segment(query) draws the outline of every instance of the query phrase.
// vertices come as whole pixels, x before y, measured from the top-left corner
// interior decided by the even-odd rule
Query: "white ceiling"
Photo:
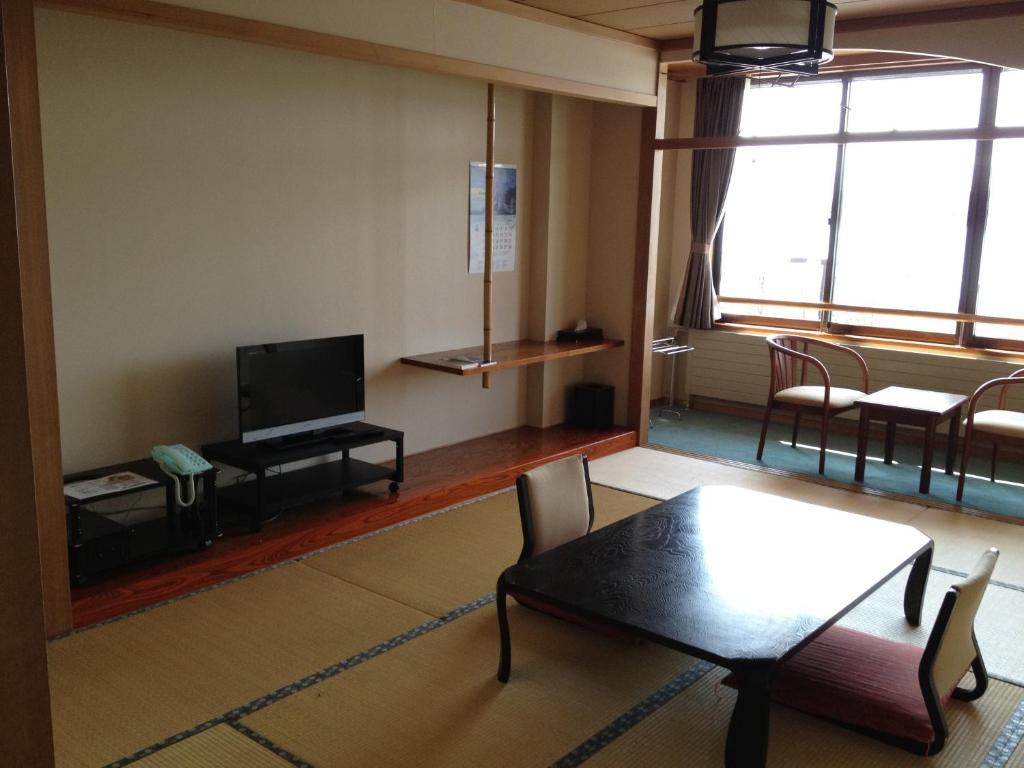
[[[693,36],[693,10],[701,3],[697,0],[514,0],[519,3],[614,29],[628,32],[656,40],[664,40]],[[874,17],[942,9],[1001,4],[1014,0],[832,0],[839,8],[839,19]]]

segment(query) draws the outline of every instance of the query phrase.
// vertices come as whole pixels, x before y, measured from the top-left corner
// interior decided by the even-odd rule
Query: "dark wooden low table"
[[[893,459],[896,424],[902,424],[923,427],[925,432],[924,449],[919,489],[922,494],[929,493],[936,427],[944,421],[949,420],[945,471],[947,475],[952,475],[957,451],[962,408],[968,397],[963,395],[900,387],[888,387],[863,398],[857,402],[860,412],[855,478],[859,482],[864,481],[869,427],[870,420],[887,421],[884,458],[885,464],[891,464]]]
[[[771,680],[777,666],[839,619],[909,563],[914,563],[905,591],[904,612],[911,624],[920,624],[922,602],[932,556],[933,540],[910,527],[742,489],[722,486],[694,490],[504,570],[497,583],[497,607],[502,646],[497,679],[507,682],[511,667],[511,644],[505,597],[511,590],[586,618],[618,627],[647,639],[733,670],[738,680],[738,696],[729,727],[725,759],[727,768],[764,767],[767,755]]]

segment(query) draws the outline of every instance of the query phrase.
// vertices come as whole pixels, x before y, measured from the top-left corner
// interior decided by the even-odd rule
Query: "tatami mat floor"
[[[498,765],[720,765],[732,692],[714,684],[720,670],[648,643],[623,643],[523,609],[513,608],[513,681],[503,687],[494,680],[498,641],[491,592],[499,571],[518,557],[520,534],[514,492],[505,492],[56,641],[49,647],[58,765],[229,766]],[[918,526],[938,542],[925,613],[926,626],[945,587],[989,545],[1003,550],[996,578],[978,621],[979,638],[993,672],[1011,680],[1024,680],[1024,589],[1024,528],[645,449],[635,449],[591,462],[598,526],[699,485],[732,484]],[[998,682],[978,705],[954,705],[954,737],[940,759],[929,761],[782,709],[773,710],[770,766],[1024,766],[1024,689]],[[893,582],[847,617],[848,624],[921,643],[925,630],[911,631],[901,619],[902,583]]]

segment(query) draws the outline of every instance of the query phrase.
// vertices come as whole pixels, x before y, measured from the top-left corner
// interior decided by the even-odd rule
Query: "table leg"
[[[865,474],[866,456],[869,427],[869,409],[865,406],[861,406],[860,411],[860,417],[858,433],[857,454],[855,468],[855,480],[858,482],[863,482]]]
[[[919,488],[919,492],[923,494],[929,493],[931,472],[934,450],[934,442],[936,425],[936,421],[935,417],[929,416],[925,428],[925,434],[924,451],[920,481]]]
[[[499,578],[496,590],[496,601],[500,638],[500,654],[497,678],[500,682],[505,683],[509,680],[510,674],[511,657],[510,638],[507,615],[506,592],[504,581],[504,573]]]
[[[959,428],[961,420],[961,416],[962,406],[953,412],[950,419],[947,442],[946,460],[945,473],[952,476],[959,443]]]
[[[173,481],[169,479],[165,484],[165,498],[167,538],[168,546],[173,547],[177,547],[180,542],[178,519],[179,513]]]
[[[763,768],[767,762],[769,726],[771,667],[767,665],[757,665],[734,671],[737,679],[738,696],[730,722],[727,738],[725,768]]]
[[[266,509],[265,468],[261,467],[256,471],[256,484],[257,488],[256,493],[257,497],[256,502],[255,516],[250,523],[250,529],[255,532],[261,530],[266,516]]]
[[[197,541],[200,549],[212,546],[218,534],[219,525],[217,503],[217,494],[216,485],[217,469],[211,469],[203,474],[203,498],[205,509],[205,523],[203,514],[199,512],[197,517],[200,533]]]
[[[888,421],[886,424],[886,429],[884,455],[884,463],[891,466],[894,456],[894,451],[896,428],[896,421]]]
[[[907,621],[914,626],[919,626],[921,622],[922,607],[933,555],[933,547],[929,547],[925,552],[918,556],[914,563],[905,589],[904,602],[904,610]]]

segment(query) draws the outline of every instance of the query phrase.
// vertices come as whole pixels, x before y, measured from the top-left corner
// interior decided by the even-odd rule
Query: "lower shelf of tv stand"
[[[279,474],[268,474],[264,480],[263,493],[264,516],[268,517],[283,510],[330,498],[341,494],[347,489],[368,484],[393,477],[395,471],[390,468],[350,458],[346,460],[333,461]],[[222,487],[217,490],[220,499],[245,508],[255,513],[258,508],[259,500],[257,481],[251,480],[246,482]]]

